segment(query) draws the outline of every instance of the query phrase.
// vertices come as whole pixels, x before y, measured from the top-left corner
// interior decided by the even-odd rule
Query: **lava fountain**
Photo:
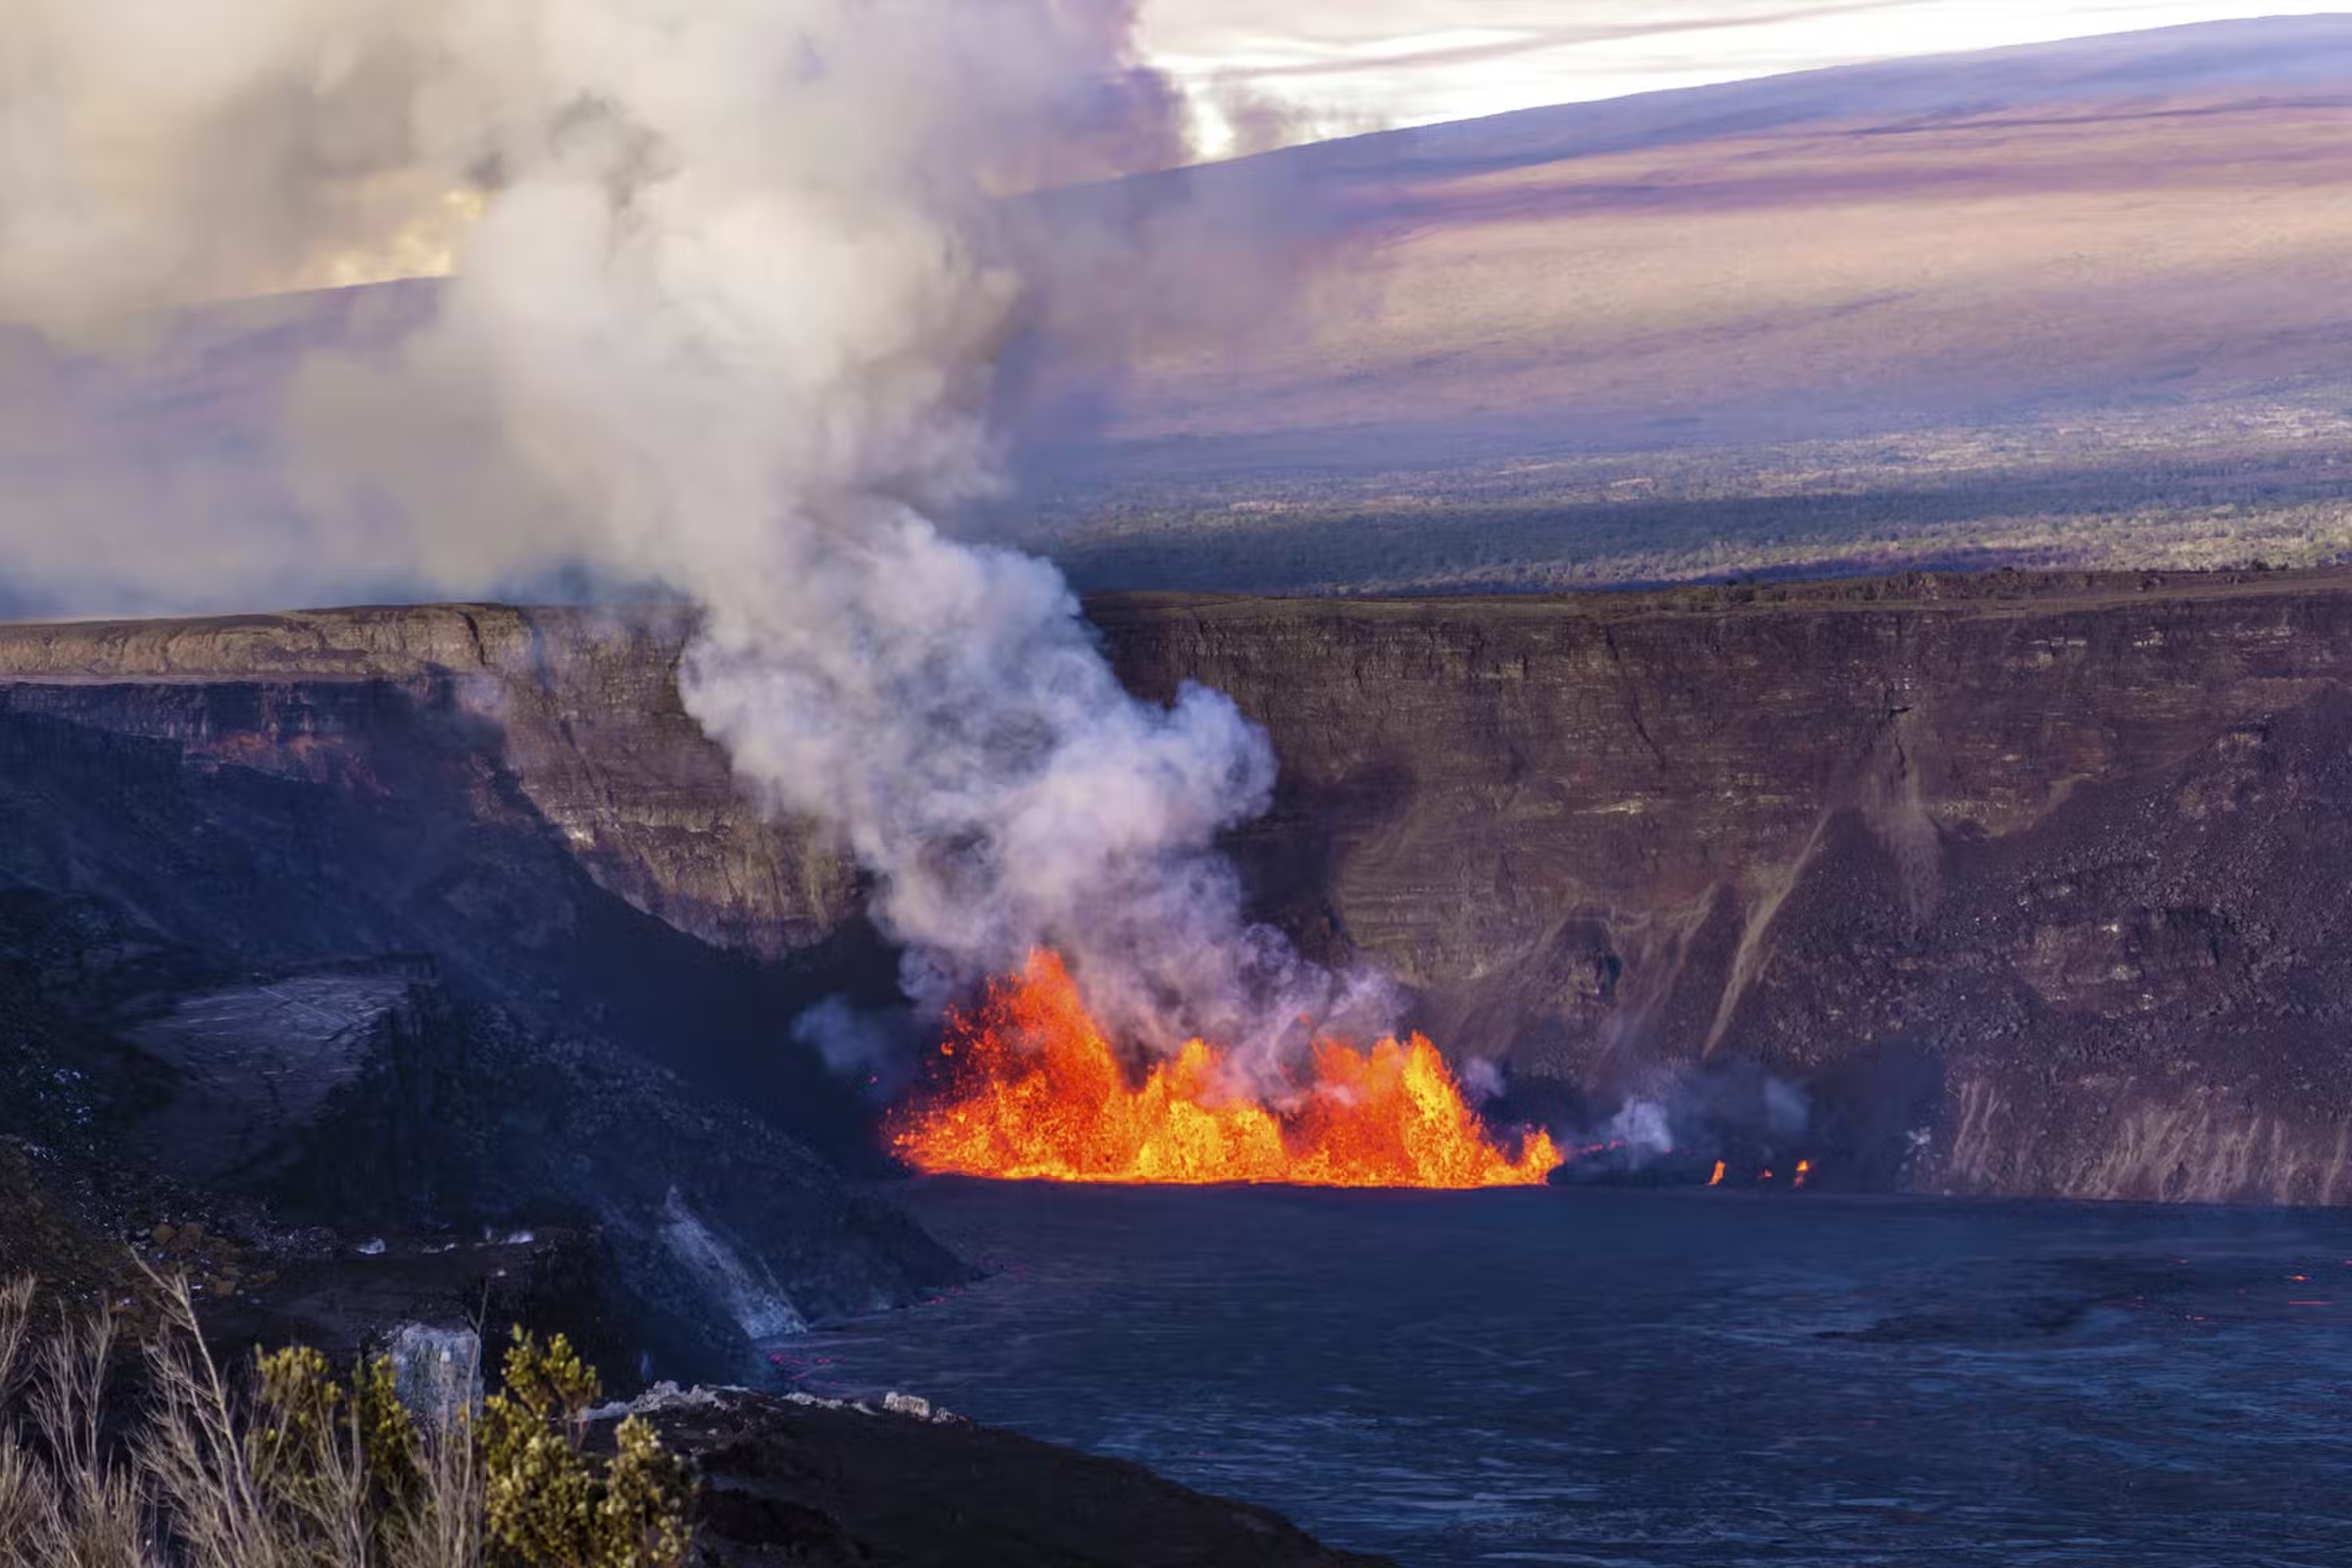
[[[998,982],[975,1010],[951,1016],[935,1069],[924,1088],[889,1119],[887,1131],[897,1153],[919,1171],[1008,1180],[1192,1185],[1255,1183],[1328,1187],[1463,1189],[1542,1184],[1564,1157],[1541,1129],[1525,1135],[1514,1158],[1492,1138],[1436,1048],[1425,1037],[1383,1041],[1367,1053],[1334,1040],[1316,1044],[1310,1078],[1266,1101],[1249,1093],[1227,1051],[1198,1039],[1134,1083],[1057,955],[1040,950],[1019,978]]]

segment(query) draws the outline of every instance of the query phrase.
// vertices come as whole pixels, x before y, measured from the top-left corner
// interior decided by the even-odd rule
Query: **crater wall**
[[[2173,1200],[2352,1200],[2344,1128],[2352,1119],[2352,940],[2339,892],[2352,877],[2352,574],[1999,575],[1567,597],[1380,601],[1103,596],[1088,605],[1128,683],[1156,698],[1193,679],[1225,689],[1271,733],[1284,768],[1276,811],[1233,841],[1265,913],[1321,955],[1372,958],[1414,987],[1423,1023],[1456,1055],[1505,1059],[1517,1082],[1603,1100],[1737,1061],[1862,1101],[1901,1084],[1891,1180],[1933,1190]],[[250,769],[347,793],[462,790],[482,828],[552,843],[604,891],[698,942],[768,964],[822,966],[857,917],[857,873],[819,831],[761,818],[675,696],[682,617],[434,606],[174,622],[0,628],[0,712],[169,741],[191,769]],[[27,848],[3,873],[77,891],[75,866]],[[418,712],[467,738],[422,757],[410,736]]]

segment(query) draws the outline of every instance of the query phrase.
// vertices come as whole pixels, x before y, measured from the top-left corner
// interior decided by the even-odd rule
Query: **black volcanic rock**
[[[1328,1549],[1269,1510],[1196,1494],[1124,1461],[1095,1457],[967,1422],[730,1392],[648,1400],[648,1415],[672,1448],[690,1455],[703,1481],[697,1560],[723,1568],[775,1564],[887,1568],[1377,1568],[1385,1559]]]
[[[600,1281],[596,1305],[634,1331],[627,1362],[659,1372],[747,1376],[746,1345],[819,1319],[884,1311],[970,1273],[895,1207],[847,1181],[834,1165],[743,1108],[692,1092],[661,1068],[590,1038],[539,1039],[436,988],[420,990],[388,1023],[363,1070],[302,1130],[298,1162],[261,1187],[275,1212],[292,1220],[398,1236],[449,1230],[506,1236],[559,1223],[584,1232]]]

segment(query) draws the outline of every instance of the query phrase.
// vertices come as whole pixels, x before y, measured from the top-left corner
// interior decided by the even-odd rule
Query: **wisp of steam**
[[[1062,577],[1045,562],[956,535],[955,518],[1004,492],[1005,350],[1043,335],[1112,358],[1157,327],[1137,302],[1198,303],[1151,279],[1158,250],[1038,192],[1182,162],[1182,101],[1135,57],[1129,0],[240,0],[171,8],[130,0],[13,0],[0,20],[0,326],[32,327],[50,368],[155,351],[173,310],[240,294],[446,269],[429,304],[363,349],[310,354],[272,447],[282,489],[255,505],[209,468],[130,494],[44,472],[46,510],[0,513],[0,570],[161,608],[257,584],[325,593],[358,579],[473,593],[562,570],[686,595],[700,610],[683,696],[767,807],[832,824],[873,879],[876,920],[907,950],[909,993],[930,1002],[1052,944],[1067,954],[1107,1024],[1160,1042],[1206,1030],[1264,1050],[1369,994],[1317,970],[1250,920],[1216,835],[1266,807],[1275,769],[1264,737],[1221,695],[1192,687],[1162,708],[1122,690]]]

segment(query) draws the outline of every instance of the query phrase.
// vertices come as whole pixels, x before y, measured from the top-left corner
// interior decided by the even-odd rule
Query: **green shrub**
[[[665,1452],[650,1425],[631,1415],[616,1428],[616,1454],[600,1472],[581,1451],[588,1414],[602,1398],[599,1381],[561,1334],[543,1347],[517,1327],[505,1361],[505,1390],[486,1400],[481,1423],[483,1456],[488,1476],[486,1508],[493,1562],[522,1568],[670,1568],[685,1561],[690,1482],[681,1463]]]
[[[517,1329],[504,1362],[504,1390],[475,1405],[473,1367],[445,1369],[455,1383],[420,1415],[403,1403],[390,1358],[366,1359],[341,1383],[320,1353],[300,1346],[259,1355],[244,1381],[225,1379],[203,1343],[184,1282],[159,1282],[161,1312],[144,1345],[151,1403],[122,1443],[108,1438],[107,1401],[117,1321],[105,1313],[35,1332],[30,1280],[0,1285],[0,1568],[682,1568],[690,1550],[691,1473],[642,1419],[621,1421],[611,1458],[590,1454],[585,1444],[600,1381],[561,1336],[543,1346]]]

